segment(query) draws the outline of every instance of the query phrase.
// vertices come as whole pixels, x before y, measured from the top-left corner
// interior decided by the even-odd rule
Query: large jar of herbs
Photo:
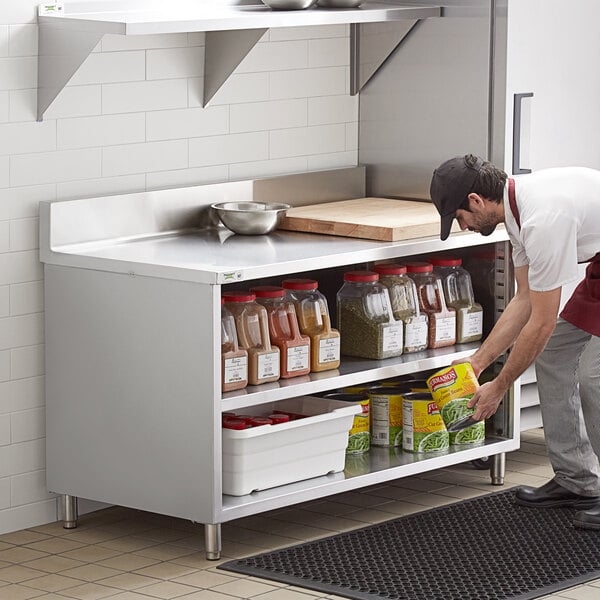
[[[373,270],[378,273],[380,277],[379,281],[388,289],[392,310],[395,319],[404,323],[404,353],[416,352],[426,349],[428,345],[428,316],[420,310],[415,282],[406,275],[407,270],[405,265],[389,264],[376,264]]]
[[[419,303],[422,311],[426,313],[429,319],[428,338],[428,348],[434,348],[445,347],[456,343],[456,314],[454,308],[448,308],[445,301],[441,280],[433,271],[433,265],[427,262],[415,262],[406,264],[408,275],[415,281]]]
[[[464,343],[477,341],[482,338],[483,326],[483,309],[481,305],[475,302],[471,277],[468,271],[462,267],[462,259],[455,257],[437,257],[429,259],[434,268],[434,272],[440,276],[447,305],[455,309],[457,321],[456,338],[456,343]]]
[[[280,378],[280,369],[279,348],[270,344],[268,321],[266,309],[257,303],[255,294],[243,291],[223,292],[224,306],[233,314],[240,346],[248,352],[248,382],[253,385],[276,381]]]
[[[221,312],[221,345],[222,367],[222,392],[237,390],[246,387],[248,383],[248,354],[246,350],[239,347],[234,318],[232,314],[224,305],[224,297],[220,300],[222,305]]]
[[[286,298],[286,292],[282,287],[272,286],[258,286],[250,289],[256,296],[256,301],[266,309],[267,313],[271,343],[279,348],[281,365],[280,372],[281,378],[285,379],[297,376],[306,375],[310,372],[310,338],[300,333],[294,304]]]
[[[331,327],[328,305],[325,297],[318,289],[318,281],[311,279],[287,279],[282,282],[282,286],[286,291],[287,298],[294,303],[300,331],[311,339],[311,372],[317,372],[334,369],[340,365],[340,333]]]
[[[344,283],[336,295],[337,304],[338,326],[341,337],[341,353],[345,355],[377,360],[401,355],[403,351],[403,323],[394,319],[387,288],[380,283],[378,273],[369,271],[351,271],[344,274]]]

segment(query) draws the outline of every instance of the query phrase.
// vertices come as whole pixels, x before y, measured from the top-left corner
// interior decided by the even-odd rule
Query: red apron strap
[[[514,179],[510,178],[508,180],[508,191],[509,205],[514,218],[517,225],[520,231],[521,226],[520,223],[520,218],[516,202],[515,195],[515,183]]]

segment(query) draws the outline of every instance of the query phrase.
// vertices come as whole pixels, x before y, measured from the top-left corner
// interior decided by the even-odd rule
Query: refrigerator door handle
[[[522,114],[522,102],[523,98],[533,97],[533,92],[526,93],[522,93],[514,94],[513,128],[513,142],[512,165],[512,174],[522,174],[531,173],[531,169],[521,168],[521,136]]]

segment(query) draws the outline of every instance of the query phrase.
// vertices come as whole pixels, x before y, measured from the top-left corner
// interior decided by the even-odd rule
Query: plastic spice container
[[[344,283],[337,294],[338,327],[341,335],[341,353],[345,355],[379,360],[401,355],[403,350],[403,323],[394,320],[387,288],[378,282],[379,274],[369,271],[351,271],[344,274]]]
[[[266,309],[268,320],[271,343],[277,346],[280,350],[281,370],[281,378],[289,378],[310,373],[310,337],[300,334],[295,309],[293,303],[285,298],[286,293],[283,288],[275,286],[260,286],[250,289],[256,296],[256,301]]]
[[[420,351],[426,349],[428,344],[428,316],[421,312],[417,296],[417,290],[414,281],[406,275],[407,270],[405,266],[394,264],[380,264],[374,266],[374,271],[378,273],[380,277],[379,281],[388,289],[393,313],[395,319],[404,322],[404,353]]]
[[[225,392],[240,389],[246,387],[248,383],[248,354],[246,350],[239,347],[234,318],[232,314],[224,305],[224,297],[221,300],[221,345],[222,367],[222,391]]]
[[[428,343],[428,348],[437,348],[456,344],[456,314],[454,309],[446,306],[441,280],[433,271],[433,266],[426,262],[407,263],[407,271],[410,277],[415,281],[420,307],[429,316]]]
[[[265,309],[255,301],[255,295],[248,292],[232,292],[223,293],[226,308],[231,311],[234,317],[239,344],[243,348],[248,352],[248,382],[253,385],[257,385],[278,380],[280,376],[279,348],[272,346],[270,342],[267,313]]]
[[[473,342],[481,339],[483,330],[483,309],[481,305],[475,302],[474,297],[471,277],[468,271],[462,267],[462,259],[453,257],[430,258],[431,263],[434,267],[434,272],[440,276],[447,305],[455,309],[457,320],[456,342],[461,343]]]
[[[335,369],[340,365],[340,335],[336,328],[332,330],[327,301],[324,295],[318,291],[318,282],[311,279],[287,279],[282,282],[282,286],[286,291],[287,296],[294,304],[301,333],[309,336],[311,341],[311,371],[316,372]]]

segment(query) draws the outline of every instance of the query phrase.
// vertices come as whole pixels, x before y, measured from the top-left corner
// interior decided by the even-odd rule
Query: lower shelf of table
[[[400,449],[372,447],[367,454],[347,457],[345,471],[289,484],[243,496],[223,496],[220,520],[222,522],[298,503],[379,483],[461,463],[517,449],[519,445],[519,439],[494,438],[489,437],[483,445],[462,449],[451,448],[449,452],[439,455],[430,454],[422,455],[405,452]]]

